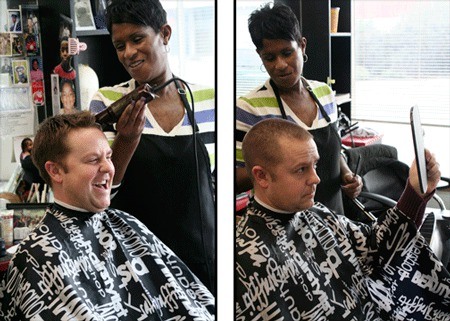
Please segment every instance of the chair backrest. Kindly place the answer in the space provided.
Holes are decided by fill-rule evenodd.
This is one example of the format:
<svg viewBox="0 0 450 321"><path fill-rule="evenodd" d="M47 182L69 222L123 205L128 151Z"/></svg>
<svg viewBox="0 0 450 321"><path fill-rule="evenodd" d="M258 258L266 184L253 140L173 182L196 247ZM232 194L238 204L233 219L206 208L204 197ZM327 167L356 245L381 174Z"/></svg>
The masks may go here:
<svg viewBox="0 0 450 321"><path fill-rule="evenodd" d="M398 160L396 147L380 144L364 146L348 149L344 151L349 168L355 172L359 156L361 156L360 167L358 174L363 179L363 191L373 193L379 194L397 201L400 197L406 184L409 172L409 166ZM364 199L360 199L368 211L379 212L383 211L387 207L373 200Z"/></svg>

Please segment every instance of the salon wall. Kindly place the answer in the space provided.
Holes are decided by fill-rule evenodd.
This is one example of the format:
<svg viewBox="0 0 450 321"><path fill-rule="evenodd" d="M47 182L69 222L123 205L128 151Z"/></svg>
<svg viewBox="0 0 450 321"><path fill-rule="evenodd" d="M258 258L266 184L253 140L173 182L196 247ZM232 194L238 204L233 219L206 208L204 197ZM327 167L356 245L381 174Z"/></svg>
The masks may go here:
<svg viewBox="0 0 450 321"><path fill-rule="evenodd" d="M45 117L44 83L42 69L41 37L39 26L38 0L0 0L0 181L7 181L20 163L19 156L21 151L20 144L24 137L33 137L39 118ZM12 28L14 21L20 22L20 28ZM34 59L38 61L34 68L32 68Z"/></svg>

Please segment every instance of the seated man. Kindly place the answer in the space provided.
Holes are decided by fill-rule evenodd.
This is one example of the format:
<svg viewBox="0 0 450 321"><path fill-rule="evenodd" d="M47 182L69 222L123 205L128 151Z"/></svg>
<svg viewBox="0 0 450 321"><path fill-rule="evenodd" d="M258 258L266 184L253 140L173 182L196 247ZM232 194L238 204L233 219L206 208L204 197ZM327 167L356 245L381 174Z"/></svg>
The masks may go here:
<svg viewBox="0 0 450 321"><path fill-rule="evenodd" d="M92 115L87 111L74 114L54 116L45 120L41 125L35 137L32 157L42 176L52 188L55 201L47 210L42 221L19 246L9 266L7 274L0 286L0 320L213 320L215 312L214 298L208 290L175 254L157 238L140 222L129 214L113 209L106 209L110 203L110 189L115 170L111 160L111 150L106 138Z"/></svg>
<svg viewBox="0 0 450 321"><path fill-rule="evenodd" d="M409 181L396 207L381 215L372 226L351 221L344 216L336 215L319 203L314 203L315 190L320 181L315 169L319 156L312 135L294 123L279 119L262 120L246 134L243 143L243 153L247 169L253 181L255 196L237 227L236 238L236 261L235 280L236 320L443 320L450 320L450 275L432 252L413 224L416 217L422 215L427 201L432 195L440 177L439 167L433 155L427 151L428 190L426 194L420 194L416 166L411 166Z"/></svg>

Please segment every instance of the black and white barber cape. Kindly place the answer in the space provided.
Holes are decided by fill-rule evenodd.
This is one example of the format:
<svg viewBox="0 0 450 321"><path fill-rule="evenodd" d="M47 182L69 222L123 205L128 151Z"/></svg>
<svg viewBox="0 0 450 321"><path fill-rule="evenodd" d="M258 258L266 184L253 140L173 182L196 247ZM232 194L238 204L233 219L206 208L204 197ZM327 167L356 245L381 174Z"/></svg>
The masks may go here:
<svg viewBox="0 0 450 321"><path fill-rule="evenodd" d="M380 320L450 320L450 275L433 253L412 222L399 210L389 210L371 226L351 221L345 217L336 215L318 203L308 210L292 214L274 213L254 201L238 225L236 234L235 307L235 320L309 320L313 321L336 320L359 320L363 321Z"/></svg>
<svg viewBox="0 0 450 321"><path fill-rule="evenodd" d="M8 268L7 274L0 285L0 320L31 320L35 321L72 320L125 320L129 321L146 320L215 320L215 299L209 291L176 255L135 218L121 211L109 209L96 214L76 211L54 204L47 211L42 221L20 245Z"/></svg>

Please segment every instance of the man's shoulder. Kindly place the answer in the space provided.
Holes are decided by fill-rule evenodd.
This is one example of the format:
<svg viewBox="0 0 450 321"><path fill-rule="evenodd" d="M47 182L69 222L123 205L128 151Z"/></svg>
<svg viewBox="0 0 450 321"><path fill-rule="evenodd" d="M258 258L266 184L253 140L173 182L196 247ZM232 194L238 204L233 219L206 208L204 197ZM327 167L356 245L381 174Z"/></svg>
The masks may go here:
<svg viewBox="0 0 450 321"><path fill-rule="evenodd" d="M118 209L113 208L109 208L105 210L106 214L109 216L110 220L113 219L118 219L124 222L127 224L137 232L140 234L150 235L154 234L148 229L144 223L143 223L137 218L132 214Z"/></svg>

